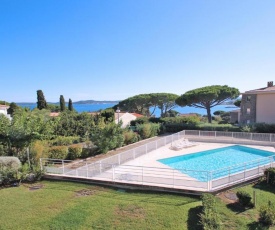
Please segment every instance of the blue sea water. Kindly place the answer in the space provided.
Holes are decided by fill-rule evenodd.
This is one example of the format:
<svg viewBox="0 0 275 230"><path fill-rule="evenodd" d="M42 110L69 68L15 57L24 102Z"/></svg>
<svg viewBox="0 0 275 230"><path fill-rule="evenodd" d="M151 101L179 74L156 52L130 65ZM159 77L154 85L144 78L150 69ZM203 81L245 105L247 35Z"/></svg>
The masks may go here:
<svg viewBox="0 0 275 230"><path fill-rule="evenodd" d="M271 161L274 161L274 153L272 152L262 150L238 145L227 147L204 151L196 153L190 154L169 158L162 159L158 160L160 162L168 166L201 181L207 181L211 179L209 178L215 179L219 178L232 174L256 167L267 164ZM208 173L211 172L211 175Z"/></svg>
<svg viewBox="0 0 275 230"><path fill-rule="evenodd" d="M107 103L105 104L73 104L74 109L79 113L84 112L94 112L108 108L112 107L116 104ZM205 109L200 108L188 107L177 107L173 110L175 110L182 114L195 113L202 114L200 115L205 115L207 114ZM231 111L239 108L231 105L219 105L217 106L213 107L211 111L212 115L215 111L221 110L224 111ZM22 107L26 107L32 109L36 108L36 103L17 103L18 105ZM154 113L155 116L158 117L160 116L160 110L156 109Z"/></svg>

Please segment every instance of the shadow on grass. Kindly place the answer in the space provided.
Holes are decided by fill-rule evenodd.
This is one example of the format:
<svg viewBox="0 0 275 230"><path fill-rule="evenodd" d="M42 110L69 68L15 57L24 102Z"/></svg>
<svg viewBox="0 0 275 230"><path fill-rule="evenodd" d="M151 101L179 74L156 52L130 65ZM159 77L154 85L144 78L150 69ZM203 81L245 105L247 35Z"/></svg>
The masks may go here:
<svg viewBox="0 0 275 230"><path fill-rule="evenodd" d="M253 188L262 190L268 192L272 193L273 195L275 192L275 185L268 184L264 181L260 181L260 182L254 185L253 184Z"/></svg>
<svg viewBox="0 0 275 230"><path fill-rule="evenodd" d="M199 216L202 212L202 206L197 206L199 207L190 208L188 212L188 218L187 222L188 230L201 230L203 229L201 224L200 223L200 218Z"/></svg>
<svg viewBox="0 0 275 230"><path fill-rule="evenodd" d="M249 230L267 230L270 228L268 226L264 226L258 222L255 221L247 225L248 229Z"/></svg>
<svg viewBox="0 0 275 230"><path fill-rule="evenodd" d="M250 208L246 208L238 203L239 202L234 202L236 203L231 203L226 205L228 209L229 209L234 212L238 214L244 212Z"/></svg>

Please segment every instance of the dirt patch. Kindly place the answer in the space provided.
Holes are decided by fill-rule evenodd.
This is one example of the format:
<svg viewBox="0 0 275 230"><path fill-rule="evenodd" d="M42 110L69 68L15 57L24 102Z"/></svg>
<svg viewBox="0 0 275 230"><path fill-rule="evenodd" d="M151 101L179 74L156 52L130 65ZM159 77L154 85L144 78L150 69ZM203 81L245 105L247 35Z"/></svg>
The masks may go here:
<svg viewBox="0 0 275 230"><path fill-rule="evenodd" d="M231 191L224 191L226 192L222 192L217 195L217 197L218 197L224 202L228 204L237 202L238 200L238 199L235 192Z"/></svg>
<svg viewBox="0 0 275 230"><path fill-rule="evenodd" d="M76 191L75 194L76 197L80 197L87 196L95 195L97 192L97 190L89 189L81 189L83 190Z"/></svg>
<svg viewBox="0 0 275 230"><path fill-rule="evenodd" d="M144 209L136 205L121 205L117 207L115 211L117 215L121 216L122 217L142 219L145 217L145 213Z"/></svg>
<svg viewBox="0 0 275 230"><path fill-rule="evenodd" d="M42 184L36 184L28 186L29 190L30 191L34 191L42 188L45 186Z"/></svg>

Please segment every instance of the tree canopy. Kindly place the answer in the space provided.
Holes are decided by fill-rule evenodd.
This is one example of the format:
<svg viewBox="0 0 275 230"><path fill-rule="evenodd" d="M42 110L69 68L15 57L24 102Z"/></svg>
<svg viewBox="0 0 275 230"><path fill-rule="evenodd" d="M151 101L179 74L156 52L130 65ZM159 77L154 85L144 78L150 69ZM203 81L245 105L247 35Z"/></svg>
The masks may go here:
<svg viewBox="0 0 275 230"><path fill-rule="evenodd" d="M37 107L40 111L42 109L46 109L47 107L47 103L42 90L37 90Z"/></svg>
<svg viewBox="0 0 275 230"><path fill-rule="evenodd" d="M242 100L238 99L234 102L234 104L236 107L240 107L241 105L241 101Z"/></svg>
<svg viewBox="0 0 275 230"><path fill-rule="evenodd" d="M73 111L73 104L71 99L69 99L68 106L69 111Z"/></svg>
<svg viewBox="0 0 275 230"><path fill-rule="evenodd" d="M62 95L60 95L60 110L61 112L65 111L66 108L64 96Z"/></svg>
<svg viewBox="0 0 275 230"><path fill-rule="evenodd" d="M142 114L149 117L150 116L154 113L156 108L159 108L161 113L161 117L169 116L168 115L169 111L173 109L173 108L177 106L175 102L176 98L178 98L178 95L169 93L153 93L149 94L141 94L131 97L119 102L114 108L115 110L119 107L122 111L125 111L133 113L137 113ZM149 108L153 108L152 112Z"/></svg>
<svg viewBox="0 0 275 230"><path fill-rule="evenodd" d="M227 100L232 99L234 99L239 96L240 93L238 89L233 87L229 87L226 85L220 86L222 85L211 85L213 86L208 86L188 91L184 94L183 94L178 98L176 99L176 103L181 106L189 106L199 108L203 108L207 110L208 123L209 122L210 124L212 120L211 117L211 108L213 107L221 104Z"/></svg>

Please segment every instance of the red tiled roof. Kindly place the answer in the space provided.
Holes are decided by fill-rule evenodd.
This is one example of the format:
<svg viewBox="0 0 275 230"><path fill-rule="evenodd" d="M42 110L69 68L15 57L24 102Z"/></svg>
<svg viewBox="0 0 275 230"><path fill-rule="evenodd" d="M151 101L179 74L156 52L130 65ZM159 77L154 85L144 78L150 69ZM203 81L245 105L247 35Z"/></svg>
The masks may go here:
<svg viewBox="0 0 275 230"><path fill-rule="evenodd" d="M10 107L7 105L0 105L0 108L7 109Z"/></svg>
<svg viewBox="0 0 275 230"><path fill-rule="evenodd" d="M145 117L141 114L135 113L130 113L133 115L137 117L137 118L141 117Z"/></svg>
<svg viewBox="0 0 275 230"><path fill-rule="evenodd" d="M185 117L194 116L198 116L198 114L194 113L190 113L186 114L180 114L179 116Z"/></svg>
<svg viewBox="0 0 275 230"><path fill-rule="evenodd" d="M55 117L59 116L59 112L51 112L50 115L51 117Z"/></svg>

